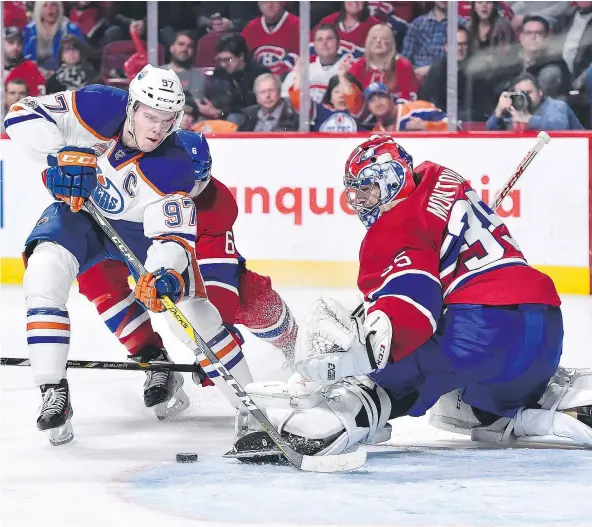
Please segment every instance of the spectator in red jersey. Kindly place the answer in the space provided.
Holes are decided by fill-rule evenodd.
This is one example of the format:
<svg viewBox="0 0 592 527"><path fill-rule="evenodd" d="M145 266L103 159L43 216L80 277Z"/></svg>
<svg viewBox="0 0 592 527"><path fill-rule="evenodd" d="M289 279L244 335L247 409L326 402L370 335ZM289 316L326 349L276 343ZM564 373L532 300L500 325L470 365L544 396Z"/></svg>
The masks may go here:
<svg viewBox="0 0 592 527"><path fill-rule="evenodd" d="M341 6L340 11L327 16L321 20L319 25L324 24L332 24L337 26L340 42L339 55L350 54L357 58L361 56L364 52L366 38L371 27L381 23L379 19L371 15L367 3L362 1L344 1Z"/></svg>
<svg viewBox="0 0 592 527"><path fill-rule="evenodd" d="M514 39L513 31L509 21L503 16L499 12L498 2L488 1L477 1L471 3L470 20L468 27L470 44L471 48L476 51L491 48L502 48L501 52L506 52Z"/></svg>
<svg viewBox="0 0 592 527"><path fill-rule="evenodd" d="M3 33L4 68L2 75L4 84L15 79L21 79L27 83L28 89L28 93L33 96L44 95L46 81L44 77L37 66L33 61L24 59L23 54L23 38L20 30L16 27L5 27Z"/></svg>
<svg viewBox="0 0 592 527"><path fill-rule="evenodd" d="M269 68L272 73L278 75L284 75L292 69L299 52L299 18L286 11L282 2L274 2L262 1L258 3L262 16L251 20L242 32L250 51L253 55L254 60Z"/></svg>
<svg viewBox="0 0 592 527"><path fill-rule="evenodd" d="M351 65L350 72L361 83L364 89L374 82L383 82L396 97L411 100L416 99L419 86L418 81L414 73L412 65L409 60L402 56L397 54L393 35L388 26L380 24L371 28L366 38L366 55Z"/></svg>
<svg viewBox="0 0 592 527"><path fill-rule="evenodd" d="M21 32L28 22L27 12L23 2L11 1L3 1L4 21L4 27L17 27Z"/></svg>
<svg viewBox="0 0 592 527"><path fill-rule="evenodd" d="M70 21L78 25L85 36L89 45L92 48L99 48L108 26L106 15L107 15L103 2L77 1L68 14Z"/></svg>
<svg viewBox="0 0 592 527"><path fill-rule="evenodd" d="M403 49L404 38L407 32L409 25L409 21L413 19L413 2L401 2L369 1L368 6L370 10L370 14L389 26L393 32L395 39L397 49ZM416 5L420 4L424 4L424 2L415 2ZM418 16L422 13L417 13Z"/></svg>
<svg viewBox="0 0 592 527"><path fill-rule="evenodd" d="M418 12L418 7L421 8L419 4L423 4L426 2L386 1L370 0L368 3L371 14L382 20L385 16L388 17L395 16L407 22L411 22L415 18L424 12Z"/></svg>

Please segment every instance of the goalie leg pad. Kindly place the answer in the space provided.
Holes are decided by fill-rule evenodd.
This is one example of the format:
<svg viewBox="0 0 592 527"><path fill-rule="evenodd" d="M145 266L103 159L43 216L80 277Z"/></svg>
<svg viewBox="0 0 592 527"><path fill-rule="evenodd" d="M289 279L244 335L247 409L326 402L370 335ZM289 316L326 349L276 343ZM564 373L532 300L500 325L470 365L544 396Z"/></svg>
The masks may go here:
<svg viewBox="0 0 592 527"><path fill-rule="evenodd" d="M390 439L390 426L386 422L390 415L391 405L390 399L383 389L368 379L360 380L353 378L322 388L295 374L288 383L252 383L244 388L266 415L271 423L287 438L295 450L310 455L331 455L356 450L359 444L365 442L381 442ZM248 429L255 432L261 429L249 418ZM243 423L237 423L237 429L245 431L244 418Z"/></svg>
<svg viewBox="0 0 592 527"><path fill-rule="evenodd" d="M463 402L460 390L455 390L442 396L429 412L429 423L436 428L447 431L461 434L470 435L472 429L482 424L475 415L471 406Z"/></svg>
<svg viewBox="0 0 592 527"><path fill-rule="evenodd" d="M580 446L592 448L592 432L590 416L590 409L592 405L592 369L567 370L560 367L550 382L539 402L540 408L524 408L519 410L513 419L501 419L489 427L477 428L472 431L473 440L502 442L515 441L530 443L540 443L561 446Z"/></svg>

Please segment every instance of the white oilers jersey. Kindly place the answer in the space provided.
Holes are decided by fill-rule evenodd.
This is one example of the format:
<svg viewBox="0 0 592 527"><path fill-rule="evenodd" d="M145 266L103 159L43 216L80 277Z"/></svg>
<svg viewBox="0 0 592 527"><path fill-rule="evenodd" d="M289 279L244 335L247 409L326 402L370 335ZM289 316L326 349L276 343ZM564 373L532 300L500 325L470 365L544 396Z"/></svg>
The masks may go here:
<svg viewBox="0 0 592 527"><path fill-rule="evenodd" d="M326 92L330 79L338 73L338 66L342 59L331 65L327 66L322 65L317 56L309 65L309 93L311 100L317 103L321 103ZM295 76L295 72L293 69L286 77L282 85L282 97L289 98L289 89L293 84Z"/></svg>
<svg viewBox="0 0 592 527"><path fill-rule="evenodd" d="M190 156L173 133L154 152L144 153L127 148L121 142L121 135L126 117L127 92L106 86L88 86L76 92L68 91L41 97L27 97L12 106L5 119L5 127L10 138L27 148L31 155L45 161L48 154L56 155L61 148L68 146L92 148L98 155L98 184L90 198L108 219L116 221L124 229L127 222L143 225L144 235L152 240L145 265L149 272L161 267L174 269L181 273L188 268L197 267L194 254L196 234L195 205L188 195L195 183Z"/></svg>

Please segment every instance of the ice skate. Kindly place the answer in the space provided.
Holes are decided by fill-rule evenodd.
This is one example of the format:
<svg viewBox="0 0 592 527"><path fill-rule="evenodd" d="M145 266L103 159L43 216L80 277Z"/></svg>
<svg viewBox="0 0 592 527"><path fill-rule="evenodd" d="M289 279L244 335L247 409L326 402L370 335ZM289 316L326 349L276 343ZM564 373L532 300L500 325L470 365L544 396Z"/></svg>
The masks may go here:
<svg viewBox="0 0 592 527"><path fill-rule="evenodd" d="M50 443L55 446L70 442L73 438L73 429L70 420L73 414L72 407L70 401L68 383L66 379L62 379L59 384L46 384L41 386L42 402L39 416L37 420L37 426L40 431L47 431Z"/></svg>
<svg viewBox="0 0 592 527"><path fill-rule="evenodd" d="M286 461L283 455L268 434L262 429L257 421L246 410L238 409L236 414L235 427L235 440L232 449L223 456L227 458L235 458L246 463L281 463Z"/></svg>
<svg viewBox="0 0 592 527"><path fill-rule="evenodd" d="M160 420L176 415L180 413L189 407L190 402L188 397L182 388L184 381L183 377L179 372L167 371L148 371L146 374L146 380L144 384L144 403L146 407L153 408L156 416ZM146 362L151 364L166 363L172 362L166 350L153 347L143 349L138 355L132 357L139 362Z"/></svg>

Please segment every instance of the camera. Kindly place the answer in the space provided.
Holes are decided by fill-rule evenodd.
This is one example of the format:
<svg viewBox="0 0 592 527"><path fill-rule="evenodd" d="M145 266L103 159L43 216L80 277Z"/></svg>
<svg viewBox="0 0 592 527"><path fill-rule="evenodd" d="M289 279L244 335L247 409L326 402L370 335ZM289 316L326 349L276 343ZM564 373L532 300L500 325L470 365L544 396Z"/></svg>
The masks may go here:
<svg viewBox="0 0 592 527"><path fill-rule="evenodd" d="M526 92L521 91L519 92L509 92L508 95L511 99L512 105L517 111L524 112L530 112L532 108L532 102L529 96Z"/></svg>

